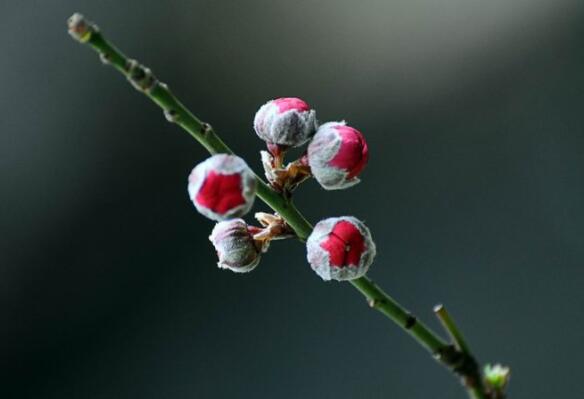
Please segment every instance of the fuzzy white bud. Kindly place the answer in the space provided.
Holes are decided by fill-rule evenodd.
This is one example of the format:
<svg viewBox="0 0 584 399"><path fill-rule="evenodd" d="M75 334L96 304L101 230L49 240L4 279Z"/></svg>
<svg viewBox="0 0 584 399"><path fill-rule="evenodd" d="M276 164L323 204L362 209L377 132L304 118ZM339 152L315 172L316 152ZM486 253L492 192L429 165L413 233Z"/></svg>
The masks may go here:
<svg viewBox="0 0 584 399"><path fill-rule="evenodd" d="M307 240L307 259L313 270L325 281L332 280L342 281L355 279L363 276L369 268L376 254L376 247L372 239L369 229L359 220L350 216L344 216L325 219L316 224L313 231Z"/></svg>
<svg viewBox="0 0 584 399"><path fill-rule="evenodd" d="M368 160L368 146L362 134L357 130L348 126L343 122L329 122L320 126L308 147L307 156L312 174L322 187L328 190L344 189L359 183L358 176L364 168Z"/></svg>
<svg viewBox="0 0 584 399"><path fill-rule="evenodd" d="M188 179L188 190L190 198L198 211L212 220L219 221L241 216L247 213L251 208L255 199L257 181L254 174L242 158L233 155L223 154L217 154L197 165L192 171Z"/></svg>
<svg viewBox="0 0 584 399"><path fill-rule="evenodd" d="M216 224L209 238L216 250L219 259L218 264L218 268L228 269L239 273L248 272L254 269L260 263L260 252L244 220L240 219L231 219Z"/></svg>
<svg viewBox="0 0 584 399"><path fill-rule="evenodd" d="M300 99L296 98L279 98L268 102L261 107L256 114L254 120L254 128L258 136L267 143L281 146L294 147L300 146L308 141L315 133L317 126L315 111L311 109L307 103Z"/></svg>

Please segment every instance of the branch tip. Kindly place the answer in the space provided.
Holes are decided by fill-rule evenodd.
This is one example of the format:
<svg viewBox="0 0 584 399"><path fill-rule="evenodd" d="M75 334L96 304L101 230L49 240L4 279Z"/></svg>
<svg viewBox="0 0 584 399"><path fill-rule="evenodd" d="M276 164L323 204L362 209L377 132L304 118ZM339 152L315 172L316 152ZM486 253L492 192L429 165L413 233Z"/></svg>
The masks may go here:
<svg viewBox="0 0 584 399"><path fill-rule="evenodd" d="M470 354L469 348L461 332L451 316L444 306L441 304L434 306L434 311L437 317L440 321L443 327L452 340L455 345L457 349L466 354Z"/></svg>
<svg viewBox="0 0 584 399"><path fill-rule="evenodd" d="M90 40L93 34L99 32L99 28L92 22L87 20L82 14L78 13L74 13L67 21L68 29L68 33L76 40L82 43L85 43Z"/></svg>
<svg viewBox="0 0 584 399"><path fill-rule="evenodd" d="M433 307L433 312L437 314L443 311L444 309L444 308L443 304L438 304Z"/></svg>

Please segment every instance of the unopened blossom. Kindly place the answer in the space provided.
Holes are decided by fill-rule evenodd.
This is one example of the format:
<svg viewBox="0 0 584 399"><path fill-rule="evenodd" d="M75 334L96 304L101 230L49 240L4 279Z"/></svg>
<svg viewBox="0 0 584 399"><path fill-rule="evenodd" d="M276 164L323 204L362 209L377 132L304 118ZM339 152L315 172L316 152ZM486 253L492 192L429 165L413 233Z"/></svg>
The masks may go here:
<svg viewBox="0 0 584 399"><path fill-rule="evenodd" d="M335 280L339 281L355 279L365 275L376 254L376 248L368 228L359 220L350 216L344 216L325 219L317 223L307 241L307 259L313 270L324 280Z"/></svg>
<svg viewBox="0 0 584 399"><path fill-rule="evenodd" d="M361 132L354 128L346 125L345 122L329 122L320 126L308 147L307 155L312 174L322 187L328 190L344 189L359 183L358 176L366 166L368 159L368 146Z"/></svg>
<svg viewBox="0 0 584 399"><path fill-rule="evenodd" d="M241 216L250 210L254 202L256 190L256 179L254 174L243 159L234 155L222 154L217 154L197 165L192 171L188 179L188 191L191 200L199 212L211 219L219 221Z"/></svg>
<svg viewBox="0 0 584 399"><path fill-rule="evenodd" d="M317 126L315 111L304 101L298 98L289 97L272 100L263 105L257 112L254 119L254 128L258 136L268 144L268 147L277 146L285 148L290 147L297 147L307 142L315 133Z"/></svg>
<svg viewBox="0 0 584 399"><path fill-rule="evenodd" d="M510 377L510 368L499 364L492 365L488 363L484 368L485 380L489 386L496 390L501 391L506 387L509 381Z"/></svg>
<svg viewBox="0 0 584 399"><path fill-rule="evenodd" d="M244 220L240 219L230 219L232 220L223 221L216 224L209 238L215 248L219 259L218 264L218 268L228 269L239 273L252 271L259 263L261 251L253 236Z"/></svg>

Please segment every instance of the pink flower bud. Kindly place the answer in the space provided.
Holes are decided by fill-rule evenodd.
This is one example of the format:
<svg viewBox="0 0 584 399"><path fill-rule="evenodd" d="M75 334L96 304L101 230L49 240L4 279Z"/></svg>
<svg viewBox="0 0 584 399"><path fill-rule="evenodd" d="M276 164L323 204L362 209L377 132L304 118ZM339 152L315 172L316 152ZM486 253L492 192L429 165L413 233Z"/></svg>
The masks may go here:
<svg viewBox="0 0 584 399"><path fill-rule="evenodd" d="M355 279L365 275L376 254L376 248L368 228L360 221L352 216L330 218L320 221L315 227L307 241L307 258L313 270L325 281L333 279L339 281Z"/></svg>
<svg viewBox="0 0 584 399"><path fill-rule="evenodd" d="M296 98L279 98L268 102L261 107L256 114L254 120L254 128L258 136L269 144L294 147L302 145L310 139L315 133L317 126L315 111L311 109L307 103L300 99Z"/></svg>
<svg viewBox="0 0 584 399"><path fill-rule="evenodd" d="M254 202L256 189L256 179L254 174L243 159L233 155L223 154L217 154L197 165L192 171L188 179L188 190L190 198L199 212L211 219L219 221L241 216L250 210Z"/></svg>
<svg viewBox="0 0 584 399"><path fill-rule="evenodd" d="M358 176L364 168L368 160L368 147L363 135L357 130L348 126L343 122L329 122L320 126L309 146L307 151L308 161L313 175L323 188L329 190L344 189L359 183Z"/></svg>
<svg viewBox="0 0 584 399"><path fill-rule="evenodd" d="M260 259L260 251L256 245L252 235L248 229L248 227L244 220L240 219L230 219L232 220L223 221L216 224L209 238L216 250L219 259L218 268L228 269L239 273L252 271L259 263Z"/></svg>

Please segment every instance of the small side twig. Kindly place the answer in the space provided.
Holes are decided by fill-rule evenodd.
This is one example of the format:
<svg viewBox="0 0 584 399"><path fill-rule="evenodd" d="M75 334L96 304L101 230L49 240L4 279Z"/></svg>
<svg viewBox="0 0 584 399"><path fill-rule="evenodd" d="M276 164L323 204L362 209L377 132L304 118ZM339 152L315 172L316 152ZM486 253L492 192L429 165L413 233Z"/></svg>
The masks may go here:
<svg viewBox="0 0 584 399"><path fill-rule="evenodd" d="M479 365L471 352L469 347L460 330L455 323L451 316L443 305L439 304L434 307L434 312L452 341L454 345L453 349L450 354L443 354L445 360L455 373L461 377L463 385L465 386L473 398L480 399L487 399L488 397L486 393Z"/></svg>

